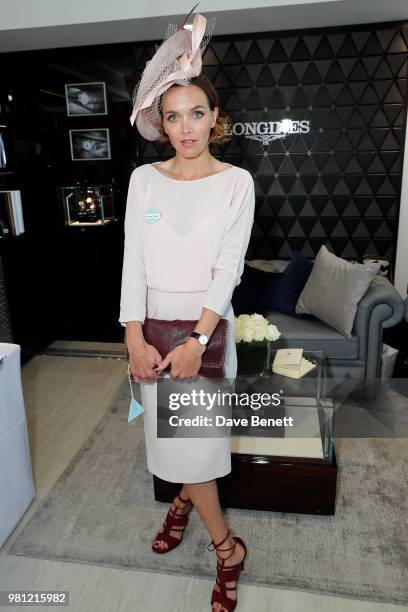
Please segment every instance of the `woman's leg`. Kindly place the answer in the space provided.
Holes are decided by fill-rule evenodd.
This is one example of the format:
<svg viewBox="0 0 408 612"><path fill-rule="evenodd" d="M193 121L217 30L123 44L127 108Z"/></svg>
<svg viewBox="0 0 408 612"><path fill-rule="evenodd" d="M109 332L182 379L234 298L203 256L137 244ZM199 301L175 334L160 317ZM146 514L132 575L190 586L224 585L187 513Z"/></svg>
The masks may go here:
<svg viewBox="0 0 408 612"><path fill-rule="evenodd" d="M191 505L189 499L183 488L183 490L178 494L186 501L182 501L179 496L172 503L170 508L174 512L174 516L178 518L188 513L191 509ZM166 541L160 539L160 535L164 530L164 525L160 530L157 535L153 546L157 549L166 550L168 549L168 545ZM170 531L170 535L176 538L180 539L183 535L184 529L175 529Z"/></svg>
<svg viewBox="0 0 408 612"><path fill-rule="evenodd" d="M217 484L215 480L204 482L202 483L184 484L181 495L186 499L191 499L211 537L212 541L217 544L224 539L228 530L220 504L219 500ZM232 550L227 550L223 553L223 549L231 548L234 544L233 538L230 534L228 538L217 551L220 558L228 558L225 562L225 567L239 562L244 556L244 548L237 542L233 555L229 557L231 554ZM232 600L236 600L236 591L230 589L227 593L227 597ZM213 609L221 612L224 608L215 602ZM234 581L226 583L226 587L233 587L237 584ZM215 587L217 591L221 590L216 583Z"/></svg>

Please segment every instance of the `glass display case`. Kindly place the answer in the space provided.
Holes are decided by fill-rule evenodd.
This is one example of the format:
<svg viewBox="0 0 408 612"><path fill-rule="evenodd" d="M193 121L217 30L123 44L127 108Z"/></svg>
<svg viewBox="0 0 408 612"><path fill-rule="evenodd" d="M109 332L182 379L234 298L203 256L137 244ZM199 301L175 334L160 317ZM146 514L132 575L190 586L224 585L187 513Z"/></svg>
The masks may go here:
<svg viewBox="0 0 408 612"><path fill-rule="evenodd" d="M236 376L235 392L247 391L265 393L280 392L280 401L276 407L270 406L257 408L256 415L267 418L268 413L278 418L289 417L293 419L292 427L258 427L248 427L248 431L235 429L237 435L232 436L232 452L250 455L263 457L268 455L315 459L331 465L335 459L333 454L334 446L334 404L327 392L328 371L326 355L321 351L303 351L303 356L315 366L301 378L293 378L274 373L271 368L277 349L271 348L268 353L268 360L262 373L254 376ZM240 411L246 416L251 410L234 407L232 408L233 416L237 416Z"/></svg>
<svg viewBox="0 0 408 612"><path fill-rule="evenodd" d="M326 355L321 351L303 351L302 355L315 366L299 378L275 373L272 367L278 349L273 348L273 341L262 371L258 372L258 362L253 375L238 375L229 381L234 383L234 393L230 393L226 405L231 407L231 472L217 482L222 507L326 515L334 515L336 507L337 477L337 463L335 450L334 421L335 405L330 393L330 378ZM174 497L174 485L153 475L154 492L156 501L171 501Z"/></svg>
<svg viewBox="0 0 408 612"><path fill-rule="evenodd" d="M71 186L65 186L61 187L61 195L64 211L65 225L73 227L84 226L92 226L105 225L115 220L115 201L117 194L117 188L112 184L95 185L83 184L78 184Z"/></svg>

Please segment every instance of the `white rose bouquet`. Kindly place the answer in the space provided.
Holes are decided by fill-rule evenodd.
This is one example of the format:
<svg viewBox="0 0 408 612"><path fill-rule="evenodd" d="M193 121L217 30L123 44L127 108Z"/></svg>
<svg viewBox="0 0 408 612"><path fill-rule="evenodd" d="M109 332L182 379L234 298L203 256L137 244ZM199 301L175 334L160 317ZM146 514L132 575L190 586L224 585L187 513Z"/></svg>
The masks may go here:
<svg viewBox="0 0 408 612"><path fill-rule="evenodd" d="M235 336L238 364L237 374L246 375L262 375L268 363L270 343L272 341L278 340L281 334L275 325L269 323L268 319L257 313L251 315L247 314L242 314L235 318Z"/></svg>
<svg viewBox="0 0 408 612"><path fill-rule="evenodd" d="M281 334L275 325L269 323L267 319L260 314L255 313L251 315L247 314L242 314L235 318L235 337L236 343L242 342L263 341L263 340L274 341L278 339Z"/></svg>

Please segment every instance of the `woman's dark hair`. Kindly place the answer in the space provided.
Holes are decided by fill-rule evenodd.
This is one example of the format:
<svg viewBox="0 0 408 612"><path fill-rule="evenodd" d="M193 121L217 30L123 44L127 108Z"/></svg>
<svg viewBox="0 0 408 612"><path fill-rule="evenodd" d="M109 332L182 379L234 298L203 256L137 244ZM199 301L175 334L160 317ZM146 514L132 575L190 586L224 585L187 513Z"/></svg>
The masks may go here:
<svg viewBox="0 0 408 612"><path fill-rule="evenodd" d="M206 75L202 74L198 76L190 79L190 84L198 86L203 90L207 97L211 111L216 107L219 108L216 122L213 128L211 128L209 139L209 144L222 144L227 142L231 139L231 135L227 133L227 129L232 123L231 118L220 110L220 106L218 92ZM163 144L170 144L170 140L168 136L164 131L162 126L160 126L161 137L157 141ZM162 104L165 93L161 97L159 104L160 113L163 119L162 110ZM183 87L183 85L176 83L170 87L168 91L174 87Z"/></svg>

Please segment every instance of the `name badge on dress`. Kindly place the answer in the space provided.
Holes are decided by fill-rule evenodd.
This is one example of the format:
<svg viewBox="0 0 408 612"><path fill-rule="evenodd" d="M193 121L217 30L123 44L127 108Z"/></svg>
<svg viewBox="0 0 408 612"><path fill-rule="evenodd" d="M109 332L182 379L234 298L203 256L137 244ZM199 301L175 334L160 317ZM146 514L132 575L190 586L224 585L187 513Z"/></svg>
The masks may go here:
<svg viewBox="0 0 408 612"><path fill-rule="evenodd" d="M144 216L144 221L147 223L154 223L159 221L161 217L161 212L157 209L153 208L145 211Z"/></svg>

